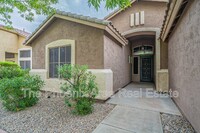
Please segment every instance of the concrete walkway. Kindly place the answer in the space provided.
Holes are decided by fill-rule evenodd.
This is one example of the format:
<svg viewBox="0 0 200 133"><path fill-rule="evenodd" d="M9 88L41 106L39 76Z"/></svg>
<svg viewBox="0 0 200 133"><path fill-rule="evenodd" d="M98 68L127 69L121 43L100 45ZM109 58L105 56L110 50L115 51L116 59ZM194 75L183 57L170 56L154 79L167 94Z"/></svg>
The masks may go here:
<svg viewBox="0 0 200 133"><path fill-rule="evenodd" d="M0 133L6 133L6 132L0 129Z"/></svg>
<svg viewBox="0 0 200 133"><path fill-rule="evenodd" d="M132 83L120 91L111 98L107 103L114 104L118 105L114 108L114 109L101 123L94 131L93 133L148 133L162 133L163 131L160 117L160 113L167 113L171 114L182 115L181 114L176 106L168 95L163 95L165 94L158 95L153 88L154 88L154 85L150 83L135 84Z"/></svg>

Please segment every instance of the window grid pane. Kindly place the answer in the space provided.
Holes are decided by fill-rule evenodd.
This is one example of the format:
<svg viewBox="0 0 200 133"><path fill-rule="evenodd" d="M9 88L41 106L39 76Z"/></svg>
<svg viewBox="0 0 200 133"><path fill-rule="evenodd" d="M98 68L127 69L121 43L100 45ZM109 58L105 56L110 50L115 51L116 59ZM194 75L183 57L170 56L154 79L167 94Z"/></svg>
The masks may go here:
<svg viewBox="0 0 200 133"><path fill-rule="evenodd" d="M50 48L49 51L49 77L52 78L58 78L58 67L63 65L66 64L71 64L71 46L66 46L64 47Z"/></svg>
<svg viewBox="0 0 200 133"><path fill-rule="evenodd" d="M23 58L27 58L31 57L31 53L30 55L31 51L29 50L22 50L24 51L20 51L20 57Z"/></svg>
<svg viewBox="0 0 200 133"><path fill-rule="evenodd" d="M20 61L20 65L22 69L31 69L31 62L29 61Z"/></svg>

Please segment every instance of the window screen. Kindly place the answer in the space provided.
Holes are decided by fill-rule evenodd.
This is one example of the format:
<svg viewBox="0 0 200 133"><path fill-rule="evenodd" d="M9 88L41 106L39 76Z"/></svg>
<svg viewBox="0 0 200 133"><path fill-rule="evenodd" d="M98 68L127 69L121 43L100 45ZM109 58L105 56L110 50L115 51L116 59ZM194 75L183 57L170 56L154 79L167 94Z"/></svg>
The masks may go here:
<svg viewBox="0 0 200 133"><path fill-rule="evenodd" d="M66 64L70 64L71 62L71 46L64 46L66 47L61 47L53 48L49 49L49 77L52 78L57 78L58 76L58 70L57 70L59 66Z"/></svg>
<svg viewBox="0 0 200 133"><path fill-rule="evenodd" d="M15 58L15 54L14 53L10 53L6 52L5 54L5 58Z"/></svg>
<svg viewBox="0 0 200 133"><path fill-rule="evenodd" d="M31 56L30 53L31 53L30 50L22 50L24 51L20 51L20 57L22 58L26 58Z"/></svg>
<svg viewBox="0 0 200 133"><path fill-rule="evenodd" d="M31 69L31 62L29 61L20 61L20 65L22 69Z"/></svg>
<svg viewBox="0 0 200 133"><path fill-rule="evenodd" d="M138 57L134 57L134 74L138 74L138 65L139 61L138 63Z"/></svg>

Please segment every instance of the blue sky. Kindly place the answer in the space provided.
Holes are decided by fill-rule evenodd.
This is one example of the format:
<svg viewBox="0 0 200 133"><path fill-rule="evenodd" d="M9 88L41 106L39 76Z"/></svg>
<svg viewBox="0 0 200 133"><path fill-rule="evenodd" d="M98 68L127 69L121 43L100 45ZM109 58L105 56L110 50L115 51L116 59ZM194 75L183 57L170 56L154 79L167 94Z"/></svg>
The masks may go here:
<svg viewBox="0 0 200 133"><path fill-rule="evenodd" d="M97 12L93 7L89 7L87 1L88 0L59 0L59 3L53 6L57 9L62 10L60 11L65 11L79 14L94 17L99 18L103 18L108 15L108 14L112 12L112 10L107 10L105 7L105 3L102 3L100 8ZM46 17L45 16L37 15L34 18L34 22L31 22L27 21L20 17L20 15L16 12L18 11L14 11L14 12L11 19L13 23L13 27L21 29L24 29L29 32L33 32L43 21Z"/></svg>

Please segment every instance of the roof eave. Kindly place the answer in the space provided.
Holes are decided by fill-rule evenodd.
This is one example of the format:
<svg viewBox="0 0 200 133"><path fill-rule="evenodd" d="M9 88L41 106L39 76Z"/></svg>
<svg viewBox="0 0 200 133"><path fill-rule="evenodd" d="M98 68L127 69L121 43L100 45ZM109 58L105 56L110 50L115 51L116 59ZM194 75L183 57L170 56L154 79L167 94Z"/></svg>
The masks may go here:
<svg viewBox="0 0 200 133"><path fill-rule="evenodd" d="M11 33L24 37L24 38L28 37L24 35L17 32L18 31L14 31L7 29L6 29L2 27L0 27L0 30L6 31Z"/></svg>
<svg viewBox="0 0 200 133"><path fill-rule="evenodd" d="M111 24L107 26L105 30L106 31L120 43L124 46L128 45L128 41L124 36L119 33L119 31L114 30L114 28L112 24Z"/></svg>
<svg viewBox="0 0 200 133"><path fill-rule="evenodd" d="M185 9L189 4L187 3L191 2L190 3L193 1L185 0L174 0L174 2L173 0L169 6L168 5L168 10L167 10L164 22L160 36L160 38L164 41L166 41L169 37L173 31L179 21L182 16L183 12L184 14Z"/></svg>
<svg viewBox="0 0 200 133"><path fill-rule="evenodd" d="M84 16L79 17L75 16L71 15L73 16L65 16L65 14L62 14L62 11L61 14L59 13L53 15L45 20L41 26L39 26L39 28L26 40L24 44L27 45L31 45L32 41L42 32L45 27L55 19L58 18L66 20L73 22L74 22L86 25L100 29L105 30L107 30L109 26L110 31L113 31L111 32L110 32L116 39L117 40L124 45L125 45L129 42L123 37L123 34L122 36L116 28L114 28L114 26L110 23L112 22L106 21L100 21L90 18L86 19L88 18Z"/></svg>

